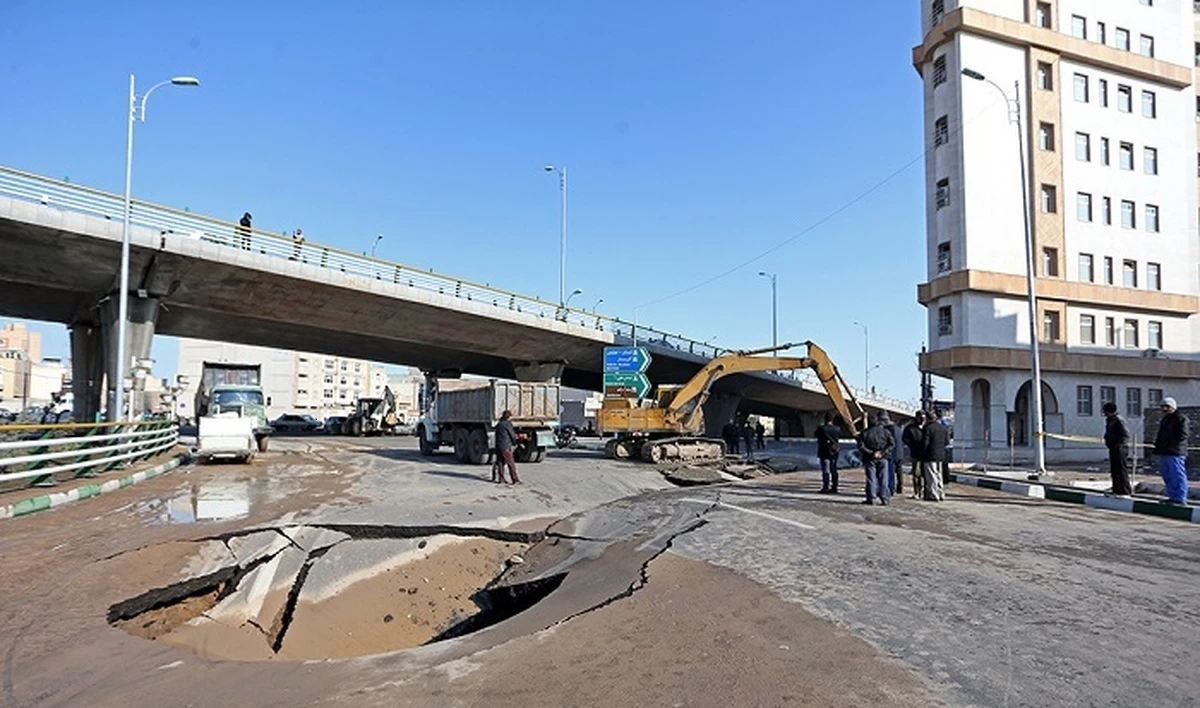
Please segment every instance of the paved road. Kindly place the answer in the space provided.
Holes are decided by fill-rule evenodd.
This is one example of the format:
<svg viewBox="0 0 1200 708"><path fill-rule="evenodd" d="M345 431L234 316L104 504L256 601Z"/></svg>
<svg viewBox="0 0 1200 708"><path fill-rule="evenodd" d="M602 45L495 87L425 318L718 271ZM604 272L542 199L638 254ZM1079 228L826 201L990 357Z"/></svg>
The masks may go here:
<svg viewBox="0 0 1200 708"><path fill-rule="evenodd" d="M251 466L193 467L115 494L38 515L2 522L0 635L1 705L128 705L131 694L145 704L198 706L330 704L439 706L504 705L551 706L720 705L1193 706L1200 695L1200 676L1186 669L1200 653L1200 532L1185 524L1041 502L956 486L944 505L899 500L889 508L863 507L855 496L818 497L814 474L805 473L716 488L672 488L649 466L610 462L580 451L552 455L545 464L523 466L523 486L498 488L485 480L486 470L454 464L448 456L421 459L408 439L292 438ZM214 538L294 524L346 527L431 524L549 529L551 535L505 575L514 583L566 573L557 590L525 613L476 634L410 651L337 662L213 662L166 644L132 636L104 622L109 605L187 577Z"/></svg>

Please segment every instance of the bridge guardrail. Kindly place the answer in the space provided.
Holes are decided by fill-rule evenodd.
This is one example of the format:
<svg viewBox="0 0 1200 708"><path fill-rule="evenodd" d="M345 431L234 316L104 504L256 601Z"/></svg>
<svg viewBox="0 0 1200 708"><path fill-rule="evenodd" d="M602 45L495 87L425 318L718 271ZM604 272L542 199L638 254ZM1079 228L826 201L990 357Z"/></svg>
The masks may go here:
<svg viewBox="0 0 1200 708"><path fill-rule="evenodd" d="M123 463L137 462L169 450L178 443L178 425L172 421L135 421L119 423L30 424L0 425L0 488L10 489L24 485L24 480L31 480L27 486L52 486L64 477L90 477L115 468Z"/></svg>
<svg viewBox="0 0 1200 708"><path fill-rule="evenodd" d="M456 297L490 306L612 333L633 341L633 324L618 318L559 305L536 298L410 266L307 241L299 241L287 234L277 234L174 208L133 199L131 210L131 224L209 243L339 271L347 274ZM0 166L0 195L120 222L124 217L124 196ZM707 358L715 357L730 350L639 324L637 328L637 344L661 346ZM891 398L859 394L860 400L877 405L892 403ZM783 378L820 385L810 371Z"/></svg>

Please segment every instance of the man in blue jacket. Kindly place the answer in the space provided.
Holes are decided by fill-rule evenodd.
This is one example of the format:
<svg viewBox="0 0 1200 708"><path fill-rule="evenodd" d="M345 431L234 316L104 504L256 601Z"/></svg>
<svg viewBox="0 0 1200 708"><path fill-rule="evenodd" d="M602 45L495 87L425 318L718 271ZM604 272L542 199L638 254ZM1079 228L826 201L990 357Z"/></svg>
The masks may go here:
<svg viewBox="0 0 1200 708"><path fill-rule="evenodd" d="M1185 463L1189 433L1189 420L1178 412L1175 398L1167 397L1161 403L1163 417L1159 425L1153 452L1159 457L1159 469L1165 484L1168 498L1168 504L1177 505L1185 505L1188 497L1188 486Z"/></svg>
<svg viewBox="0 0 1200 708"><path fill-rule="evenodd" d="M874 415L869 418L869 427L859 436L859 448L866 476L865 499L862 503L872 505L877 498L882 505L889 505L891 496L886 479L887 463L896 444L890 433Z"/></svg>

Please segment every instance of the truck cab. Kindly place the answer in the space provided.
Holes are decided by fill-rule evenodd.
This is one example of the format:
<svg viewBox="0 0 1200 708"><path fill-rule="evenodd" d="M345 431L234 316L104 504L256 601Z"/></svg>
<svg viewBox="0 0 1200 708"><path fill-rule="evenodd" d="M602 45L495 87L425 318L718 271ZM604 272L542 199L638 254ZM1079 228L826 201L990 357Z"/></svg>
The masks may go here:
<svg viewBox="0 0 1200 708"><path fill-rule="evenodd" d="M272 432L272 428L267 416L266 408L267 402L261 387L232 384L216 384L209 392L206 407L206 415L213 416L223 412L238 411L241 417L253 419L253 430L258 450L263 453L267 450L269 437Z"/></svg>

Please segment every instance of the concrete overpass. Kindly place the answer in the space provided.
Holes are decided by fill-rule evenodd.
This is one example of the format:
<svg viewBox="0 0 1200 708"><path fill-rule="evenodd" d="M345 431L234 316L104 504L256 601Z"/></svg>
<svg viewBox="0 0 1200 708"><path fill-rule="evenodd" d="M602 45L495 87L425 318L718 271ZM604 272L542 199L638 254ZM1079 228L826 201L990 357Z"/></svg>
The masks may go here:
<svg viewBox="0 0 1200 708"><path fill-rule="evenodd" d="M427 271L260 231L242 232L237 225L157 205L133 203L129 344L130 356L147 358L154 333L349 356L451 374L457 372L526 380L560 377L565 385L600 391L603 346L632 343L630 323ZM123 208L120 196L0 166L0 315L65 323L71 330L77 417L90 418L99 408L105 379L115 379L116 300ZM814 376L806 372L784 376L765 374L732 376L719 382L708 413L710 421L723 420L737 410L789 419L826 410L830 403ZM638 326L637 340L655 355L648 376L656 383L683 383L721 349L650 327ZM868 408L905 413L913 404L857 393Z"/></svg>

